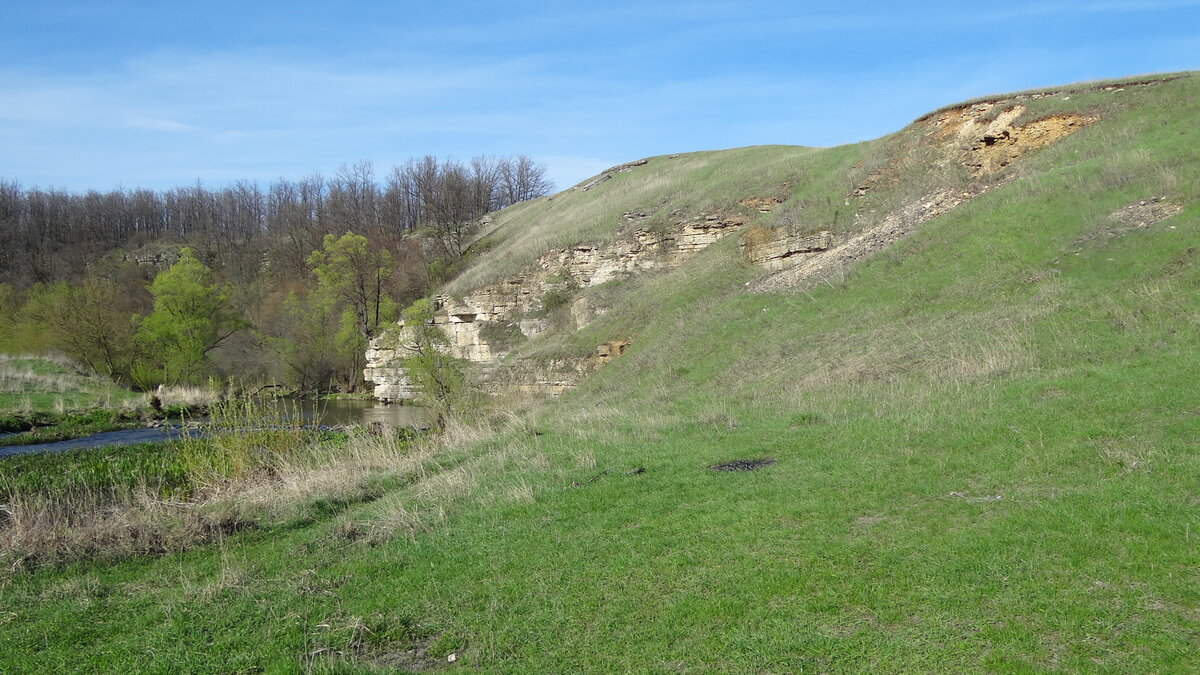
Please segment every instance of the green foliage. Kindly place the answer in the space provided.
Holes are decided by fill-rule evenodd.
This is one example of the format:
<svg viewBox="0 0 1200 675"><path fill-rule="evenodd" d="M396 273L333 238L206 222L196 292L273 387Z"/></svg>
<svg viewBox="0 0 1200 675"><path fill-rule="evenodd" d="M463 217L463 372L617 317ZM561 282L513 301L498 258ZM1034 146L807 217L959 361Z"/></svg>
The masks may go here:
<svg viewBox="0 0 1200 675"><path fill-rule="evenodd" d="M349 232L339 237L329 234L323 239L323 250L312 252L307 261L317 280L318 288L310 297L314 307L332 316L336 324L331 344L346 365L346 382L350 390L356 389L361 376L363 355L371 338L377 334L381 326L395 320L397 307L387 292L394 269L391 253L387 249L371 247L366 237Z"/></svg>
<svg viewBox="0 0 1200 675"><path fill-rule="evenodd" d="M44 348L46 341L35 324L22 311L25 304L25 295L7 284L0 284L0 353L17 354L37 352Z"/></svg>
<svg viewBox="0 0 1200 675"><path fill-rule="evenodd" d="M63 283L33 286L21 311L12 318L15 332L23 330L37 337L43 349L50 347L83 364L95 372L120 382L128 382L131 370L139 357L139 349L124 292L113 283L98 279L88 279L81 286Z"/></svg>
<svg viewBox="0 0 1200 675"><path fill-rule="evenodd" d="M542 308L547 314L571 303L574 294L570 289L562 288L560 289L549 289L543 294L542 301Z"/></svg>
<svg viewBox="0 0 1200 675"><path fill-rule="evenodd" d="M260 327L261 336L283 365L283 376L287 382L295 383L302 392L320 388L334 378L335 372L345 372L345 367L338 361L334 344L332 317L332 300L317 293L302 294L291 290L284 299L278 317L269 325Z"/></svg>
<svg viewBox="0 0 1200 675"><path fill-rule="evenodd" d="M365 340L372 337L380 325L394 318L395 305L389 303L385 292L393 271L391 252L384 248L372 249L366 237L348 231L339 238L329 233L323 238L323 251L314 251L307 261L317 279L319 292L335 300L353 313L356 328Z"/></svg>
<svg viewBox="0 0 1200 675"><path fill-rule="evenodd" d="M448 340L440 328L432 324L435 313L430 299L420 299L402 312L402 318L411 338L412 342L403 346L409 352L403 361L408 376L420 393L418 402L434 411L439 428L444 426L450 417L462 404L466 395L464 372L459 361L447 353Z"/></svg>
<svg viewBox="0 0 1200 675"><path fill-rule="evenodd" d="M521 342L525 338L518 325L515 321L491 321L483 323L480 329L480 339L496 349L505 350Z"/></svg>
<svg viewBox="0 0 1200 675"><path fill-rule="evenodd" d="M154 310L139 322L138 336L149 351L150 358L163 373L166 382L194 382L202 380L206 373L210 352L245 324L230 305L228 288L213 281L212 271L198 260L190 248L183 248L177 263L157 276L149 288L154 300Z"/></svg>

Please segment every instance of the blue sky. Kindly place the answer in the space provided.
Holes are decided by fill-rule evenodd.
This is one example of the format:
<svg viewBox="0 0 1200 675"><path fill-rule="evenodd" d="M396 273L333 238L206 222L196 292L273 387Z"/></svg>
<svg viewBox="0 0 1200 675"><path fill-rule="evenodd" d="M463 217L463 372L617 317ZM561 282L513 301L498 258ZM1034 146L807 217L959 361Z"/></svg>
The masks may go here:
<svg viewBox="0 0 1200 675"><path fill-rule="evenodd" d="M76 190L145 187L159 189L202 181L208 186L335 173L340 164L371 159L379 174L413 156L529 155L546 164L560 189L612 165L657 154L764 144L836 145L883 136L933 108L978 95L1128 75L1200 68L1200 1L874 3L726 2L246 2L0 2L0 176L24 185Z"/></svg>

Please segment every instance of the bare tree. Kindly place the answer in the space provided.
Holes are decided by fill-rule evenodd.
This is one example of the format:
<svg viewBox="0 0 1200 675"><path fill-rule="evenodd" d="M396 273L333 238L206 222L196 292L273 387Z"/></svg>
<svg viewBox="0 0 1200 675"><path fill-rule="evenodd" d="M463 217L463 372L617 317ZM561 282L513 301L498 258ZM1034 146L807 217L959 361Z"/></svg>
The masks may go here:
<svg viewBox="0 0 1200 675"><path fill-rule="evenodd" d="M553 182L547 177L547 170L545 166L537 163L526 155L520 155L503 162L500 186L500 190L504 198L504 206L544 196L550 193L553 189Z"/></svg>

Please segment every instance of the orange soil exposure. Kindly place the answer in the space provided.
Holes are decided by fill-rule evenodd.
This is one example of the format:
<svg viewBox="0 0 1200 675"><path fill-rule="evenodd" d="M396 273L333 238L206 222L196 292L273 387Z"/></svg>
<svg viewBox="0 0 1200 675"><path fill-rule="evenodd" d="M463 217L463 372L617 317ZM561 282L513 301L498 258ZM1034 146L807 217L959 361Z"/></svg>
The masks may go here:
<svg viewBox="0 0 1200 675"><path fill-rule="evenodd" d="M772 210L782 202L781 199L773 197L764 197L762 198L749 198L743 199L738 202L742 206L764 212L768 212Z"/></svg>
<svg viewBox="0 0 1200 675"><path fill-rule="evenodd" d="M1098 117L1070 114L1053 115L1018 126L1012 123L1027 109L1022 105L1015 105L993 116L991 112L1000 103L982 103L944 112L931 121L931 138L947 144L947 150L978 176L996 173L1030 150L1046 146L1098 120Z"/></svg>

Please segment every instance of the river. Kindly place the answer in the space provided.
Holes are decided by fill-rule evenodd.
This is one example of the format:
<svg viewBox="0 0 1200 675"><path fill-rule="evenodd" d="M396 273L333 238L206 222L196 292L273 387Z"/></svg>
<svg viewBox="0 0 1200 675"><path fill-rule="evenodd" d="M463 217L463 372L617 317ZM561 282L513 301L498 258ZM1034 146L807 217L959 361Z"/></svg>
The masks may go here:
<svg viewBox="0 0 1200 675"><path fill-rule="evenodd" d="M305 426L332 427L360 424L365 426L377 422L393 427L424 428L430 425L432 417L427 409L415 406L386 405L373 400L287 400L259 402L266 419L292 420L298 412ZM179 419L171 419L161 428L145 428L97 433L89 436L57 442L15 446L0 446L0 458L28 453L55 453L84 448L127 445L173 440L198 430L183 428ZM204 417L187 418L182 422L203 424L209 421Z"/></svg>

